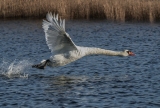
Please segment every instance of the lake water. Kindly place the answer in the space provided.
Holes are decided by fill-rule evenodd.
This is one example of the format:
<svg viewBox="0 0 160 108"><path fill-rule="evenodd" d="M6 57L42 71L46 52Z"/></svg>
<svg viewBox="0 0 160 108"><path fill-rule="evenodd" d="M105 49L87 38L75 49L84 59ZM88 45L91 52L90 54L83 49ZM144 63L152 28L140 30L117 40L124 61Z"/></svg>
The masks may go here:
<svg viewBox="0 0 160 108"><path fill-rule="evenodd" d="M42 70L31 68L31 65L39 63L43 59L47 59L51 54L46 44L43 30L41 26L43 20L1 20L0 23L0 107L3 108L160 108L160 24L136 23L116 23L104 21L87 21L79 20L66 21L66 30L70 35L75 44L81 46L90 46L113 50L123 50L128 49L134 52L137 56L127 57L97 56L88 56L65 66L56 68L50 68L48 67L44 70Z"/></svg>

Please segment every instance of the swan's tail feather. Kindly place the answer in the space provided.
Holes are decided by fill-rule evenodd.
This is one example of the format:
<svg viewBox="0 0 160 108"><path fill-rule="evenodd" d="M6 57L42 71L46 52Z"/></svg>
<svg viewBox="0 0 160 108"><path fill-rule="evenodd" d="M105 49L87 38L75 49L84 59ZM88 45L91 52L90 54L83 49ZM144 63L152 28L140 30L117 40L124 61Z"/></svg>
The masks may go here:
<svg viewBox="0 0 160 108"><path fill-rule="evenodd" d="M32 65L32 68L44 69L47 65L47 62L48 64L49 60L44 60L40 63L35 65Z"/></svg>

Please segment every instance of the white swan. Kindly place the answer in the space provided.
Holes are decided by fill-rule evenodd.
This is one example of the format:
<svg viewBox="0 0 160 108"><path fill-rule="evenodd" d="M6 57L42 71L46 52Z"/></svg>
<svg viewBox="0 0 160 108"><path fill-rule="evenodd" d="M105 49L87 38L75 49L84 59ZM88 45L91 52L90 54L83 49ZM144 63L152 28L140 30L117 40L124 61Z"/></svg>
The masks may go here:
<svg viewBox="0 0 160 108"><path fill-rule="evenodd" d="M65 30L65 20L61 20L61 18L59 22L58 21L58 15L55 16L55 13L53 17L51 13L48 13L46 16L47 21L45 20L43 20L43 27L45 34L45 36L47 44L53 55L48 60L44 60L39 64L31 66L36 68L43 69L44 69L45 66L49 66L53 67L62 66L68 64L81 58L88 55L94 55L99 54L113 56L132 56L135 54L128 50L120 51L114 51L97 48L91 47L86 47L76 46L72 40L69 35Z"/></svg>

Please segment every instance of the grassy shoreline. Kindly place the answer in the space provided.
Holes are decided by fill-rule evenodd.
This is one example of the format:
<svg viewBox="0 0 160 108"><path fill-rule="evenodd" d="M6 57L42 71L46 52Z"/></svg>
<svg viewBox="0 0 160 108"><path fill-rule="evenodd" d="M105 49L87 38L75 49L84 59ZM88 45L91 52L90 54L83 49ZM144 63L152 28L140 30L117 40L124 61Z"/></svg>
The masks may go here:
<svg viewBox="0 0 160 108"><path fill-rule="evenodd" d="M155 22L160 21L160 0L1 0L0 3L0 17L1 19L10 18L31 18L29 17L41 18L45 17L46 13L50 11L50 12L57 13L63 18L70 19L105 19L113 21L119 21L123 22L128 21L140 21Z"/></svg>

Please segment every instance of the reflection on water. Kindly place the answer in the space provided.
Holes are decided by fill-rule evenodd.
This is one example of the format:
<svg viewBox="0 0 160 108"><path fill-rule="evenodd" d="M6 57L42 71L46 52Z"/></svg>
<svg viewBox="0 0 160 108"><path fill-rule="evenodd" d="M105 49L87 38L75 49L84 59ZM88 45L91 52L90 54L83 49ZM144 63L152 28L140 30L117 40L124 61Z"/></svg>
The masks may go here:
<svg viewBox="0 0 160 108"><path fill-rule="evenodd" d="M97 56L91 56L85 57L77 61L62 67L54 68L47 68L44 70L34 69L30 68L32 64L40 62L43 59L47 59L51 54L46 44L43 30L41 26L41 21L37 20L12 20L10 21L0 21L0 74L0 107L7 108L26 108L30 107L39 108L54 108L52 107L61 108L61 107L68 108L76 107L89 108L122 108L130 107L132 108L141 107L143 108L148 107L155 108L160 106L159 101L160 87L159 80L160 74L159 72L160 68L159 64L160 62L159 58L160 58L159 52L160 48L160 28L159 24L151 24L139 23L135 24L129 23L112 23L104 21L66 21L66 31L68 32L75 43L80 46L88 46L97 47L114 50L121 50L128 49L134 52L137 55L133 57L119 57Z"/></svg>
<svg viewBox="0 0 160 108"><path fill-rule="evenodd" d="M53 81L54 84L59 85L67 84L71 83L72 84L73 83L77 83L84 82L88 79L84 76L78 76L80 77L76 76L78 77L74 76L57 76L59 77L52 78L49 80Z"/></svg>

